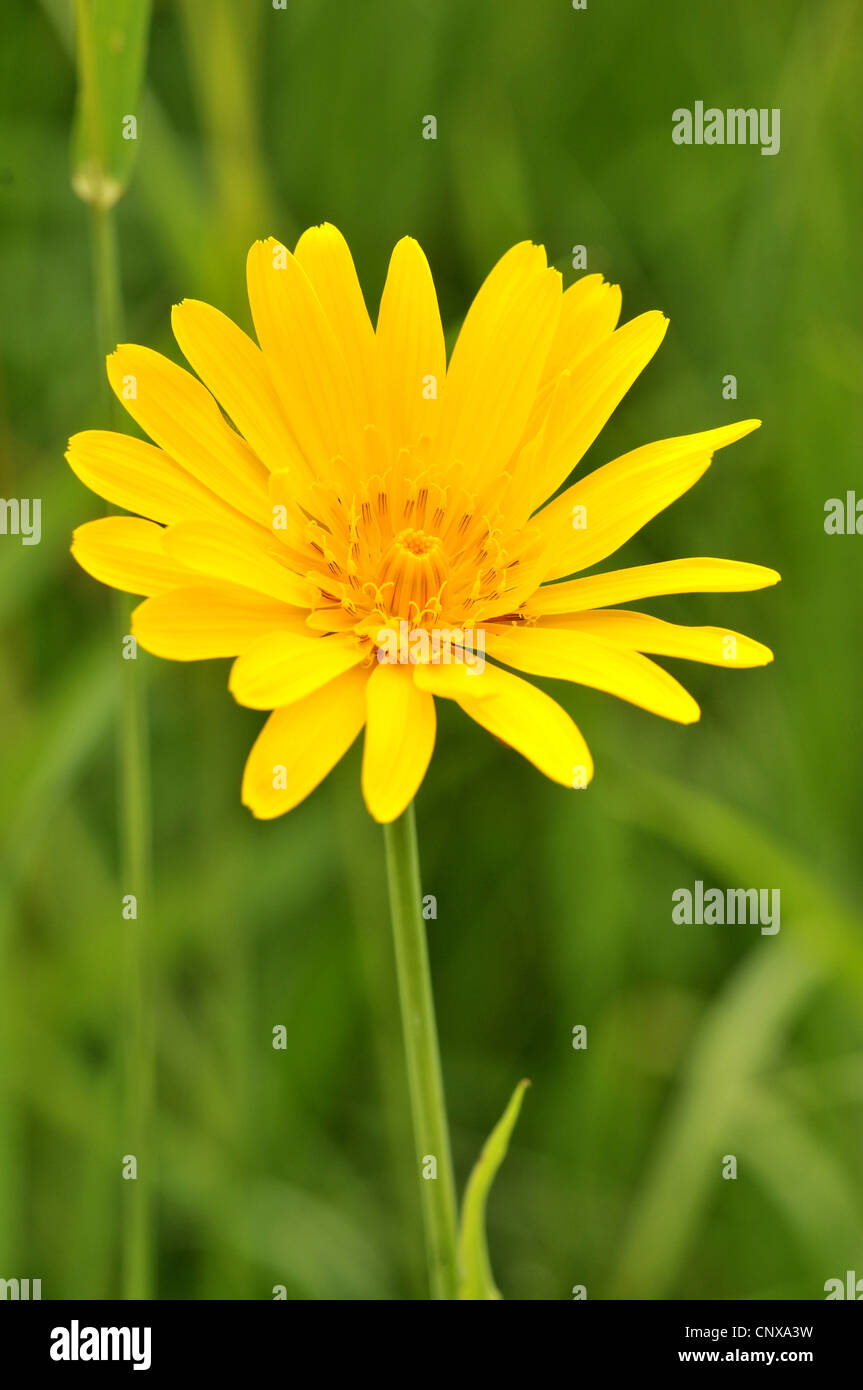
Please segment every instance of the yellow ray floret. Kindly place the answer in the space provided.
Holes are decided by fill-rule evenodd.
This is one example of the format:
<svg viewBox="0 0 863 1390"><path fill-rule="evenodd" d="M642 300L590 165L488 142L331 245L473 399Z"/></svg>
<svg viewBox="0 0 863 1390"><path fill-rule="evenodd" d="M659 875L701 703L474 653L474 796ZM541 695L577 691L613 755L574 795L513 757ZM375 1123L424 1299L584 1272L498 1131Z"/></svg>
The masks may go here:
<svg viewBox="0 0 863 1390"><path fill-rule="evenodd" d="M525 242L509 250L487 276L464 320L449 363L432 274L418 242L404 237L393 251L375 324L369 315L347 243L328 223L304 232L293 252L275 238L254 243L246 265L256 342L211 305L186 299L172 311L173 333L191 371L146 347L122 344L108 357L108 378L120 402L152 442L92 429L71 438L66 459L85 486L130 514L87 522L76 529L71 550L81 567L103 583L145 598L133 614L133 631L142 648L175 661L233 657L229 686L239 703L271 712L247 760L241 797L256 816L269 819L290 810L312 792L365 728L361 786L370 813L384 823L400 815L422 784L436 738L435 699L451 700L477 723L565 788L585 787L594 773L589 749L568 712L517 672L590 686L682 724L698 719L698 705L653 656L745 668L770 662L768 647L730 629L680 626L618 605L664 594L756 590L779 580L774 569L713 558L684 559L585 575L697 482L717 452L759 426L750 420L642 446L562 487L660 344L669 325L653 310L619 326L621 291L590 274L564 290L542 247Z"/></svg>

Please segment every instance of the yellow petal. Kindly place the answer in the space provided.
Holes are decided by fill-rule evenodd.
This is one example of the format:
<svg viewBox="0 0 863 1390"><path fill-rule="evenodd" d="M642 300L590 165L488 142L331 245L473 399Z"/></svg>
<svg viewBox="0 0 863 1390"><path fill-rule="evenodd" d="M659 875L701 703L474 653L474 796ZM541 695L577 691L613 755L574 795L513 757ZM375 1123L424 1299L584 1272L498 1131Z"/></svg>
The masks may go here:
<svg viewBox="0 0 863 1390"><path fill-rule="evenodd" d="M541 426L549 406L556 383L562 372L571 371L601 342L612 334L618 323L621 307L621 292L619 286L606 283L601 274L590 274L582 277L564 291L561 302L561 313L556 332L546 359L537 395L525 433L525 442L534 436Z"/></svg>
<svg viewBox="0 0 863 1390"><path fill-rule="evenodd" d="M256 817L264 819L274 818L292 809L314 790L351 746L365 721L365 688L368 677L367 670L354 669L336 678L320 689L286 708L276 710L270 715L250 753L243 776L242 799Z"/></svg>
<svg viewBox="0 0 863 1390"><path fill-rule="evenodd" d="M362 770L362 788L368 810L378 822L387 823L398 818L417 793L430 761L435 741L436 721L433 698L413 681L414 669L409 666L377 664L366 686L367 721Z"/></svg>
<svg viewBox="0 0 863 1390"><path fill-rule="evenodd" d="M191 375L165 357L145 347L129 344L119 346L107 359L108 378L117 397L149 437L198 480L239 511L257 521L267 522L267 471L249 447L227 423L210 393Z"/></svg>
<svg viewBox="0 0 863 1390"><path fill-rule="evenodd" d="M135 609L132 615L132 631L142 648L158 656L182 661L237 656L266 634L278 631L295 632L304 628L303 620L296 611L277 601L227 583L206 585L202 583L170 591L149 599Z"/></svg>
<svg viewBox="0 0 863 1390"><path fill-rule="evenodd" d="M510 672L488 664L481 671L452 664L417 667L416 683L433 695L453 699L472 718L496 737L515 749L552 780L570 788L586 786L593 774L593 762L583 736L568 714L550 696Z"/></svg>
<svg viewBox="0 0 863 1390"><path fill-rule="evenodd" d="M544 381L551 382L562 370L570 370L602 341L610 336L617 326L621 308L621 292L619 286L606 283L601 273L583 276L567 288L562 297L560 320L544 368Z"/></svg>
<svg viewBox="0 0 863 1390"><path fill-rule="evenodd" d="M162 547L163 528L151 522L135 517L112 517L99 518L75 529L71 551L78 564L88 573L100 581L125 592L148 596L187 584L191 578L189 570L167 557Z"/></svg>
<svg viewBox="0 0 863 1390"><path fill-rule="evenodd" d="M153 520L167 523L196 518L208 518L234 522L246 529L253 525L182 468L161 449L139 439L108 431L90 430L75 434L69 441L66 458L73 471L87 487L113 504Z"/></svg>
<svg viewBox="0 0 863 1390"><path fill-rule="evenodd" d="M533 519L548 541L546 579L554 579L591 566L613 553L654 517L689 489L707 469L714 451L736 441L760 426L760 421L750 420L708 431L648 444L592 472L561 494Z"/></svg>
<svg viewBox="0 0 863 1390"><path fill-rule="evenodd" d="M559 411L556 429L547 435L542 451L533 456L529 453L516 461L514 487L523 489L531 510L553 494L585 454L633 383L657 350L666 332L668 321L659 311L650 311L630 321L599 343L578 365L569 378L567 409Z"/></svg>
<svg viewBox="0 0 863 1390"><path fill-rule="evenodd" d="M568 680L618 696L651 712L682 723L694 722L699 716L698 705L688 692L668 673L640 653L618 647L582 633L546 628L515 629L493 626L486 627L486 647L490 655L507 665L537 676Z"/></svg>
<svg viewBox="0 0 863 1390"><path fill-rule="evenodd" d="M305 474L305 462L291 433L280 402L271 383L261 350L233 321L216 308L200 301L186 299L172 309L172 325L175 337L185 357L261 460L270 469L298 468Z"/></svg>
<svg viewBox="0 0 863 1390"><path fill-rule="evenodd" d="M272 709L287 705L304 697L365 660L367 653L353 637L340 634L323 637L312 636L307 629L303 635L298 632L276 632L263 637L246 650L233 665L229 681L229 689L240 704L259 709Z"/></svg>
<svg viewBox="0 0 863 1390"><path fill-rule="evenodd" d="M780 576L775 570L763 566L730 560L698 557L650 564L542 586L530 599L529 610L532 615L562 614L621 603L658 595L703 592L737 592L755 590L778 583Z"/></svg>
<svg viewBox="0 0 863 1390"><path fill-rule="evenodd" d="M256 333L293 434L314 473L325 473L332 456L349 456L363 423L354 383L336 334L303 268L283 245L272 239L252 245L247 262L248 291Z"/></svg>
<svg viewBox="0 0 863 1390"><path fill-rule="evenodd" d="M349 248L342 234L330 223L307 229L299 239L294 252L295 258L306 274L336 335L355 385L363 424L377 419L374 332Z"/></svg>
<svg viewBox="0 0 863 1390"><path fill-rule="evenodd" d="M544 480L545 462L553 453L560 431L568 428L569 422L577 406L577 386L570 371L564 371L558 375L551 391L545 395L543 410L525 433L530 435L532 427L537 429L532 438L522 444L508 473L502 478L497 490L497 498L508 530L515 531L526 527L538 503L548 496Z"/></svg>
<svg viewBox="0 0 863 1390"><path fill-rule="evenodd" d="M727 629L706 626L694 627L675 625L648 614L628 610L607 609L542 619L540 625L585 633L607 642L640 652L682 658L720 666L756 667L771 662L774 656L769 648L751 638Z"/></svg>
<svg viewBox="0 0 863 1390"><path fill-rule="evenodd" d="M525 429L560 313L561 277L557 271L547 268L544 249L525 242L509 251L490 273L469 310L455 346L447 376L436 451L444 461L455 460L462 464L465 487L477 488L492 482L507 465Z"/></svg>
<svg viewBox="0 0 863 1390"><path fill-rule="evenodd" d="M284 549L274 539L268 542L263 532L260 540L254 540L226 524L210 521L189 521L170 526L162 533L164 552L179 563L212 579L223 580L252 589L296 607L310 608L317 594L307 581L291 571L283 562Z"/></svg>
<svg viewBox="0 0 863 1390"><path fill-rule="evenodd" d="M443 331L433 279L424 252L415 240L406 236L394 247L382 296L377 324L376 347L384 413L382 424L396 448L414 446L422 434L434 434L446 377L446 356Z"/></svg>

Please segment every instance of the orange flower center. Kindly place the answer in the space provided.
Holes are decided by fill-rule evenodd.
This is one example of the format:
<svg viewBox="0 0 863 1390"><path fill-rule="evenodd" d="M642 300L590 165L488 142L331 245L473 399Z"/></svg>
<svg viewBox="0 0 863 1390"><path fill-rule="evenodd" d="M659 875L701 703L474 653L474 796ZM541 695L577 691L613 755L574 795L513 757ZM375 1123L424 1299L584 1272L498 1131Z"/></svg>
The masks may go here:
<svg viewBox="0 0 863 1390"><path fill-rule="evenodd" d="M400 532L395 539L395 544L414 556L419 557L430 555L433 551L441 549L440 537L428 535L425 531L409 528Z"/></svg>
<svg viewBox="0 0 863 1390"><path fill-rule="evenodd" d="M381 586L392 585L389 607L394 615L407 618L415 618L425 612L430 605L439 608L442 589L447 577L448 569L444 547L440 538L421 529L407 528L397 534L383 557L381 568Z"/></svg>

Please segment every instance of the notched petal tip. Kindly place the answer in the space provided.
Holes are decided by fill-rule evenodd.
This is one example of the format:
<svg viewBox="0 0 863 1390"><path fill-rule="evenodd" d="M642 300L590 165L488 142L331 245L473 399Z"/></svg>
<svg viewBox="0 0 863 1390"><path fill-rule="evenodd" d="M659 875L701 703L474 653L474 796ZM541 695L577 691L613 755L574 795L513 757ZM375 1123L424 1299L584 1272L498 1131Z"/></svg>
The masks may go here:
<svg viewBox="0 0 863 1390"><path fill-rule="evenodd" d="M634 325L639 325L642 330L647 330L657 335L659 343L664 338L670 324L670 318L664 311L657 309L650 309L628 320L616 330L619 334L625 330L635 331Z"/></svg>
<svg viewBox="0 0 863 1390"><path fill-rule="evenodd" d="M612 336L621 346L631 338L638 342L651 345L651 355L657 351L667 332L670 322L669 318L662 310L652 309L643 312L628 320L617 328ZM643 364L644 367L651 358L647 357Z"/></svg>
<svg viewBox="0 0 863 1390"><path fill-rule="evenodd" d="M512 246L498 261L497 266L504 260L516 262L518 258L522 258L534 273L539 273L556 267L549 266L547 251L545 244L526 239Z"/></svg>
<svg viewBox="0 0 863 1390"><path fill-rule="evenodd" d="M266 252L271 252L274 247L282 248L287 252L288 249L285 242L270 234L269 236L256 239L251 245L247 254L247 265Z"/></svg>
<svg viewBox="0 0 863 1390"><path fill-rule="evenodd" d="M275 820L296 808L292 804L280 807L261 802L254 796L248 796L241 794L241 803L256 821L263 822Z"/></svg>
<svg viewBox="0 0 863 1390"><path fill-rule="evenodd" d="M270 819L275 819L281 812L271 810L267 811L257 803L256 798L241 791L241 803L249 812L255 820L262 821Z"/></svg>
<svg viewBox="0 0 863 1390"><path fill-rule="evenodd" d="M149 355L149 360L164 355L158 353L154 350L139 344L128 342L122 342L116 344L113 350L106 354L105 360L106 368L109 372L111 368L117 366L121 359L133 353Z"/></svg>
<svg viewBox="0 0 863 1390"><path fill-rule="evenodd" d="M350 255L349 243L337 226L328 220L320 222L304 229L297 239L294 250L294 255L300 257L303 251L310 243L315 242L323 245L336 243L337 248L347 250Z"/></svg>
<svg viewBox="0 0 863 1390"><path fill-rule="evenodd" d="M622 290L619 283L608 280L602 272L595 272L575 277L569 287L582 286L589 282L594 282L597 295L606 300L616 301L619 314L622 303Z"/></svg>
<svg viewBox="0 0 863 1390"><path fill-rule="evenodd" d="M392 272L394 267L399 265L402 257L409 256L416 262L420 264L431 279L431 269L425 251L417 238L409 234L401 237L394 245L390 257L388 274Z"/></svg>

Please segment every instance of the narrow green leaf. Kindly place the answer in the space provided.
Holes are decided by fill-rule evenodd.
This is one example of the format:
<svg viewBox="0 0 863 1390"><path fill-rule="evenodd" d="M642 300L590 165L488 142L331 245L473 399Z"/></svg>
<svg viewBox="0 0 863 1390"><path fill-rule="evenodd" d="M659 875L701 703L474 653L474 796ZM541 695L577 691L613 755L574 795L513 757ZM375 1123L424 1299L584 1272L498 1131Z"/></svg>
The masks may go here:
<svg viewBox="0 0 863 1390"><path fill-rule="evenodd" d="M726 1138L737 1122L741 1104L755 1085L768 1086L772 1063L793 1023L825 977L825 972L785 940L749 952L709 1007L690 1047L687 1063L654 1144L653 1155L638 1187L626 1230L621 1234L618 1270L608 1296L615 1300L673 1297L677 1279L704 1220L716 1182L712 1181L714 1156L731 1148Z"/></svg>
<svg viewBox="0 0 863 1390"><path fill-rule="evenodd" d="M489 1190L508 1149L509 1141L520 1111L525 1090L530 1083L525 1079L518 1083L505 1111L482 1150L468 1182L463 1203L459 1239L460 1286L459 1300L500 1300L502 1295L495 1285L489 1260L485 1228L485 1214Z"/></svg>
<svg viewBox="0 0 863 1390"><path fill-rule="evenodd" d="M79 83L74 132L72 187L86 203L103 209L111 207L119 199L128 184L138 144L139 102L145 59L151 0L77 0L77 59Z"/></svg>

